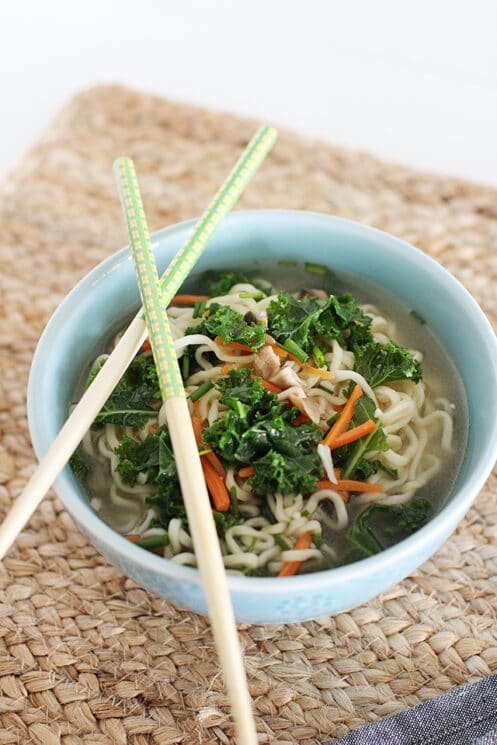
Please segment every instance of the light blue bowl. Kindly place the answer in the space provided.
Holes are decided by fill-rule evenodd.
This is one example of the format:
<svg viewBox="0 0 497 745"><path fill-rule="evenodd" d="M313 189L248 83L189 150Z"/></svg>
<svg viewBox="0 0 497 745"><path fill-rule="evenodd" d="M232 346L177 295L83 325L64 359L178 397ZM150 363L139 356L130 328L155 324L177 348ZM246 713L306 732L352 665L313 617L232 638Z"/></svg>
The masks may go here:
<svg viewBox="0 0 497 745"><path fill-rule="evenodd" d="M274 578L228 577L237 620L252 623L289 623L338 613L366 601L407 576L438 549L465 514L490 473L497 456L497 342L490 325L469 293L440 265L405 242L367 226L325 215L288 211L236 212L224 221L198 263L197 270L246 264L254 260L292 259L323 263L339 271L350 272L381 285L400 296L406 305L419 310L441 340L459 370L466 391L469 415L469 440L462 467L449 503L424 528L395 546L375 556L341 568L283 579ZM73 289L54 314L41 337L31 368L28 392L28 413L32 439L37 456L41 458L65 421L77 381L89 361L96 341L140 305L130 256L126 247L99 265ZM67 466L55 484L55 489L71 516L100 552L126 574L145 587L183 607L206 614L205 602L197 570L177 565L133 545L108 527L90 508L85 494ZM161 273L194 225L188 221L154 234L153 245Z"/></svg>

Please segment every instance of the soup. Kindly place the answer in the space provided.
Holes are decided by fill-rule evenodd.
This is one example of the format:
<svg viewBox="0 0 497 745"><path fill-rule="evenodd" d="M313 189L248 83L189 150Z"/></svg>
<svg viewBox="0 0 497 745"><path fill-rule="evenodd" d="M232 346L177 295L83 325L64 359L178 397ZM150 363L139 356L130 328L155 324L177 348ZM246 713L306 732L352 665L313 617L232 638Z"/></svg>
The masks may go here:
<svg viewBox="0 0 497 745"><path fill-rule="evenodd" d="M456 371L420 316L380 289L319 266L282 262L241 272L201 276L178 294L168 311L225 564L230 573L283 576L328 568L365 558L397 542L421 527L450 495L464 451L467 429L464 393ZM101 411L72 461L96 510L106 522L133 541L180 564L196 565L151 351L146 343ZM91 382L119 336L119 332L95 357L89 376Z"/></svg>

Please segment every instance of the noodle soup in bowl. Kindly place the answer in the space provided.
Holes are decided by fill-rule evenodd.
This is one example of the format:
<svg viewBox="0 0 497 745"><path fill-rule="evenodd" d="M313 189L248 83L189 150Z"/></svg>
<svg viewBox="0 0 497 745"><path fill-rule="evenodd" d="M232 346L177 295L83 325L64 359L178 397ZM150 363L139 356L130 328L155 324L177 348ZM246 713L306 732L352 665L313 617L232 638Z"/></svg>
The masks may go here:
<svg viewBox="0 0 497 745"><path fill-rule="evenodd" d="M202 425L202 448L220 458L231 503L227 512L216 510L236 619L252 623L288 623L334 614L365 602L412 572L442 544L462 518L488 477L497 455L497 341L486 319L467 291L435 261L401 240L363 225L325 215L286 211L235 212L222 223L188 281L188 292L204 295L211 279L224 271L237 273L235 284L216 289L213 299L182 304L170 310L187 391L197 400L193 414ZM185 608L205 614L206 607L185 524L167 465L168 440L151 388L152 417L122 422L105 417L83 443L82 458L97 466L81 481L68 465L54 486L72 517L103 555L143 586ZM39 458L45 453L81 392L89 372L139 306L139 297L129 252L125 248L98 266L69 293L46 327L33 361L28 394L28 412L33 443ZM193 227L185 222L153 235L153 248L162 273ZM250 326L248 345L222 337L226 305ZM137 365L135 387L151 383L151 361L145 348ZM160 447L163 471L161 501L154 503L159 455L150 454ZM236 438L237 427L250 416L258 434ZM286 322L304 312L298 332L288 334ZM336 319L334 339L322 340L331 317ZM161 556L129 541L129 533L144 545L160 547ZM304 322L317 308L312 339ZM331 292L341 303L324 307ZM354 417L345 423L347 407ZM295 468L284 471L293 457ZM347 301L349 291L358 302Z"/></svg>

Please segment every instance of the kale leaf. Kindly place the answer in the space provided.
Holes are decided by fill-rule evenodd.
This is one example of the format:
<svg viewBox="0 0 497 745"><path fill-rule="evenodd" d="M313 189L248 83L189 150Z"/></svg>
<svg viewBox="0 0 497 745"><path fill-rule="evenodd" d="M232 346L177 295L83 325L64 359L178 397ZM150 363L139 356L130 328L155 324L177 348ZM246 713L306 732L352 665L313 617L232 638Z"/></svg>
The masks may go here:
<svg viewBox="0 0 497 745"><path fill-rule="evenodd" d="M303 361L322 347L326 341L336 339L344 349L353 351L355 358L355 370L365 377L373 388L383 383L406 379L418 382L422 377L422 370L419 362L414 359L406 348L392 341L385 344L374 342L371 330L372 318L364 313L351 295L347 293L339 296L331 295L325 300L312 296L308 296L298 299L287 293L280 293L276 300L272 300L267 310L268 320L268 331L276 340ZM299 350L303 353L299 357Z"/></svg>
<svg viewBox="0 0 497 745"><path fill-rule="evenodd" d="M198 325L187 329L185 334L204 334L211 338L220 336L225 343L235 342L244 344L256 351L264 345L265 326L261 323L247 323L241 314L229 307L216 303L211 303L208 307L208 316Z"/></svg>
<svg viewBox="0 0 497 745"><path fill-rule="evenodd" d="M254 286L264 294L268 296L271 292L271 287L256 280L248 278L245 274L237 272L227 272L219 277L215 280L211 279L210 285L208 289L208 293L210 297L217 297L228 294L232 287L238 284L251 284Z"/></svg>
<svg viewBox="0 0 497 745"><path fill-rule="evenodd" d="M309 451L292 456L284 455L275 449L269 449L265 455L253 462L254 468L254 475L250 478L249 482L253 489L255 494L263 495L278 492L289 494L307 494L313 492L322 472L322 464L315 456L315 452Z"/></svg>
<svg viewBox="0 0 497 745"><path fill-rule="evenodd" d="M391 341L384 344L370 342L354 348L355 360L355 371L364 376L372 388L388 382L408 379L417 382L422 379L422 371L420 363L412 357L406 348L392 341Z"/></svg>
<svg viewBox="0 0 497 745"><path fill-rule="evenodd" d="M268 322L268 332L283 346L290 340L299 347L308 355L313 354L314 347L320 348L324 340L337 339L341 345L348 349L357 344L372 340L370 328L371 318L364 314L350 294L345 294L340 296L330 295L327 301L310 295L298 299L287 293L279 293L277 299L271 301L267 310Z"/></svg>
<svg viewBox="0 0 497 745"><path fill-rule="evenodd" d="M229 375L218 381L217 386L221 393L221 403L228 407L228 411L203 432L203 441L211 446L227 465L238 468L248 464L254 466L254 475L248 480L257 495L281 491L287 493L308 493L312 491L322 472L322 465L315 448L322 436L318 426L306 423L297 426L291 423L299 413L293 407L289 409L277 396L264 388L260 378L253 378L250 369L231 370Z"/></svg>
<svg viewBox="0 0 497 745"><path fill-rule="evenodd" d="M133 361L122 377L97 416L92 426L94 428L105 423L109 423L122 426L143 427L149 419L157 415L157 406L161 396L156 368L152 357L143 354L135 357ZM92 369L89 376L92 380L95 376Z"/></svg>
<svg viewBox="0 0 497 745"><path fill-rule="evenodd" d="M87 474L89 470L89 466L85 459L79 450L74 452L69 461L69 463L76 477L80 479L84 479Z"/></svg>
<svg viewBox="0 0 497 745"><path fill-rule="evenodd" d="M119 458L116 469L124 483L128 485L133 486L137 483L138 475L144 473L153 480L157 475L159 467L159 451L160 435L155 433L151 433L142 441L138 441L128 435L124 435L121 440L120 444L115 451Z"/></svg>
<svg viewBox="0 0 497 745"><path fill-rule="evenodd" d="M428 520L432 513L430 502L426 498L419 497L404 505L390 505L374 504L364 510L353 523L346 533L346 549L341 561L344 564L359 560L375 554L407 537L423 526Z"/></svg>
<svg viewBox="0 0 497 745"><path fill-rule="evenodd" d="M157 506L161 524L167 527L169 520L174 517L182 519L186 523L186 514L181 493L169 432L166 427L161 427L157 433L151 433L141 442L137 441L131 437L125 435L116 450L119 460L116 468L124 483L134 486L137 482L138 474L143 473L147 474L149 483L156 487L154 493L147 498L147 502Z"/></svg>

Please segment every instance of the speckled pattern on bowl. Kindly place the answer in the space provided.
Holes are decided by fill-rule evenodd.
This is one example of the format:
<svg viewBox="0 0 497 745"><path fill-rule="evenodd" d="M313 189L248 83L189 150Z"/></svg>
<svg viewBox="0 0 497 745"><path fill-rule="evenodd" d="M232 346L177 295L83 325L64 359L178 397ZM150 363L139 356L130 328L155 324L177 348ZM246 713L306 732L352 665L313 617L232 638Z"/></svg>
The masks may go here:
<svg viewBox="0 0 497 745"><path fill-rule="evenodd" d="M375 556L342 568L282 579L229 577L228 581L237 620L252 623L285 623L306 620L343 611L370 599L409 574L438 549L464 516L489 474L497 456L497 341L489 324L470 294L434 260L397 238L363 225L326 215L289 211L235 212L223 222L198 263L195 271L250 263L256 260L293 259L324 263L338 271L347 271L374 282L403 298L404 303L419 310L441 340L460 372L466 391L469 415L469 439L463 463L449 502L424 528L395 546ZM38 457L44 454L64 422L77 380L88 362L95 343L116 321L129 315L140 304L131 260L126 247L99 265L72 290L50 320L40 340L32 364L28 393L28 415L33 444ZM102 554L141 585L183 607L205 614L206 608L197 570L169 562L132 544L109 528L91 509L85 495L68 466L56 481L55 490L74 520ZM161 273L193 227L192 221L161 230L153 236L153 247Z"/></svg>

